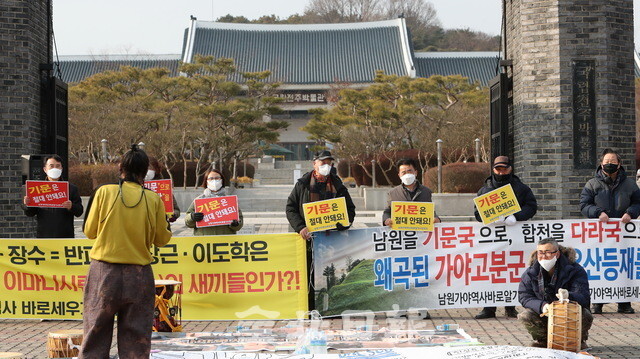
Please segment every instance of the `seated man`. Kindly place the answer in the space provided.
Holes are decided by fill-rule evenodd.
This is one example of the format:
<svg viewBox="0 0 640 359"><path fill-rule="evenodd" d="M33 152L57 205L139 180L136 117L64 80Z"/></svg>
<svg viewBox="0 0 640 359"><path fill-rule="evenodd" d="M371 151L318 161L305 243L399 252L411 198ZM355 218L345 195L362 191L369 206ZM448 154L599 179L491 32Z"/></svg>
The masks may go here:
<svg viewBox="0 0 640 359"><path fill-rule="evenodd" d="M568 299L582 305L582 348L586 348L586 342L593 318L589 310L590 300L589 284L586 272L582 266L576 262L576 254L574 248L562 247L551 237L538 241L537 250L531 259L530 266L523 274L518 291L519 302L526 310L518 315L518 319L522 321L534 340L532 347L546 347L548 318L539 315L547 312L549 304L557 300L556 295L560 289L568 291Z"/></svg>

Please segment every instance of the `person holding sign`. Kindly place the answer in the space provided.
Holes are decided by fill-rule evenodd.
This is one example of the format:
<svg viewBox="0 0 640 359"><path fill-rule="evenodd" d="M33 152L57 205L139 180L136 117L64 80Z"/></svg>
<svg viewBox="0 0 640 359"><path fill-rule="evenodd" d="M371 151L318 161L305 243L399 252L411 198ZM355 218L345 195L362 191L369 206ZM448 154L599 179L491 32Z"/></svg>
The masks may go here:
<svg viewBox="0 0 640 359"><path fill-rule="evenodd" d="M603 222L607 222L612 218L620 218L622 223L627 223L636 218L640 215L640 190L634 180L626 175L625 171L621 164L621 159L617 152L610 149L604 149L602 156L601 163L596 170L595 176L586 183L580 195L580 207L582 214L588 218L596 218ZM636 313L629 302L619 302L617 313L631 314ZM592 314L602 314L603 303L595 303L592 309Z"/></svg>
<svg viewBox="0 0 640 359"><path fill-rule="evenodd" d="M155 157L149 156L149 167L145 176L145 181L149 181L163 179L162 172L164 167L160 163ZM169 218L169 222L175 222L179 218L180 214L180 209L174 195L173 197L173 212Z"/></svg>
<svg viewBox="0 0 640 359"><path fill-rule="evenodd" d="M37 227L36 238L74 238L74 217L80 217L84 210L78 189L75 185L68 183L69 192L68 195L68 200L62 203L62 208L28 207L32 204L30 197L26 195L23 199L22 207L25 214L30 217L37 216ZM60 181L62 176L63 169L61 156L56 155L49 155L44 158L44 166L43 171L46 173L47 181Z"/></svg>
<svg viewBox="0 0 640 359"><path fill-rule="evenodd" d="M480 196L506 185L510 184L514 192L521 209L520 211L494 222L497 225L514 225L519 221L525 221L530 219L537 213L537 201L531 189L520 180L517 176L513 174L513 168L508 156L499 156L494 159L492 173L485 181L484 185L476 194ZM484 307L480 313L475 316L475 319L480 319L495 318L496 314L496 307ZM507 317L515 318L518 314L514 306L505 306L505 312ZM474 210L476 220L481 222L482 219L476 207Z"/></svg>
<svg viewBox="0 0 640 359"><path fill-rule="evenodd" d="M432 191L427 187L423 185L416 180L418 173L416 161L412 159L400 159L396 165L398 169L398 176L402 183L389 191L388 196L387 206L383 213L382 220L384 226L392 226L391 213L391 203L395 201L406 202L432 202ZM434 223L440 223L440 218L436 215L434 218Z"/></svg>
<svg viewBox="0 0 640 359"><path fill-rule="evenodd" d="M114 317L118 318L117 340L119 358L149 358L151 345L151 325L153 321L155 294L154 274L151 265L153 258L150 252L151 245L163 246L168 243L172 235L162 200L156 193L142 187L149 163L147 155L134 144L131 149L123 155L120 165L121 178L118 184L109 184L99 187L89 201L83 229L87 238L96 240L90 252L91 263L84 290L84 302L83 321L84 337L79 358L108 358L112 340Z"/></svg>
<svg viewBox="0 0 640 359"><path fill-rule="evenodd" d="M296 183L291 193L288 198L286 206L286 215L289 222L294 231L298 233L305 239L311 239L311 233L306 225L304 213L303 204L313 202L341 197L345 198L349 222L352 223L355 217L355 207L348 191L336 173L333 163L334 159L328 149L315 154L313 162L314 170L303 175ZM338 224L336 230L345 230L349 227Z"/></svg>
<svg viewBox="0 0 640 359"><path fill-rule="evenodd" d="M185 225L190 228L194 228L194 235L227 235L234 234L243 227L243 216L241 210L237 208L238 216L238 220L234 220L229 224L205 227L199 227L196 222L202 222L205 218L205 213L196 210L195 200L218 197L224 197L230 195L228 188L223 187L224 177L220 170L209 168L205 173L204 179L201 187L204 187L204 192L194 200L188 209L185 214Z"/></svg>
<svg viewBox="0 0 640 359"><path fill-rule="evenodd" d="M577 302L582 308L582 350L587 347L588 332L592 324L593 316L589 310L590 296L588 277L586 271L576 260L576 251L572 248L560 246L556 240L551 238L539 240L536 251L532 253L530 265L522 275L518 291L518 300L525 309L518 317L534 340L532 347L547 347L548 318L540 315L547 312L550 304L558 299L557 293L562 297Z"/></svg>

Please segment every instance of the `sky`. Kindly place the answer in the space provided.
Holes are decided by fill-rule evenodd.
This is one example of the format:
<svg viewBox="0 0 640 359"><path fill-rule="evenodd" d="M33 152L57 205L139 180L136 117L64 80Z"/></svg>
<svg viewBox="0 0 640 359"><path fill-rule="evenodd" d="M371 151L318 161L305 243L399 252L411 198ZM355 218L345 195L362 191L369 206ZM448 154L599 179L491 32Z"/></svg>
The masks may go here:
<svg viewBox="0 0 640 359"><path fill-rule="evenodd" d="M80 0L53 0L54 29L58 55L150 54L179 54L181 50L184 30L189 24L190 15L196 16L200 20L211 20L227 14L255 19L261 16L274 14L284 19L293 13L303 13L307 0L181 0L114 0L102 1ZM458 28L466 28L487 33L491 35L498 35L500 31L501 13L501 0L430 0L436 10L442 25L445 29ZM635 18L640 18L640 0L634 2ZM635 38L640 39L640 22L635 29Z"/></svg>

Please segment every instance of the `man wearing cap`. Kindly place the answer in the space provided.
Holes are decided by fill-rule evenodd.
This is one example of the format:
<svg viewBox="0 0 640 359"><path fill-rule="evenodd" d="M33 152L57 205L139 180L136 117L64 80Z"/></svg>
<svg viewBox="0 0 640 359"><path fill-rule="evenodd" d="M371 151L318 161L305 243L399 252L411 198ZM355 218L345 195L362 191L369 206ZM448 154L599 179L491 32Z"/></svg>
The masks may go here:
<svg viewBox="0 0 640 359"><path fill-rule="evenodd" d="M24 196L22 205L25 215L30 217L37 216L37 238L74 238L74 216L79 217L83 214L83 207L80 195L77 187L69 182L69 199L62 203L63 208L51 208L29 207L30 203L30 197ZM56 155L49 155L43 159L44 163L43 170L46 174L48 181L56 181L61 180L63 169L61 156Z"/></svg>
<svg viewBox="0 0 640 359"><path fill-rule="evenodd" d="M497 225L514 225L519 221L525 221L530 219L537 213L537 202L532 190L513 174L513 168L508 156L499 156L494 159L492 174L486 179L484 184L477 194L479 196L506 185L511 184L513 190L522 210L496 222ZM495 318L496 314L496 307L485 307L479 314L475 316L475 319ZM506 306L505 309L506 316L516 318L518 314L514 306ZM477 221L481 221L480 215L476 207L474 215Z"/></svg>
<svg viewBox="0 0 640 359"><path fill-rule="evenodd" d="M612 218L619 218L622 223L627 223L636 218L640 215L640 190L634 180L626 175L625 171L621 164L621 159L618 153L610 149L604 149L600 165L596 168L595 176L586 183L580 195L580 207L582 214L588 218L598 219L603 222L607 222ZM619 302L617 313L630 314L636 313L630 302ZM594 303L591 312L594 314L602 314L603 303Z"/></svg>
<svg viewBox="0 0 640 359"><path fill-rule="evenodd" d="M296 183L291 193L288 198L286 206L286 215L291 227L305 239L311 239L311 234L306 226L302 204L307 203L341 197L345 198L349 220L349 224L353 222L355 215L355 207L348 191L336 173L333 163L334 159L329 151L325 150L315 154L313 162L314 170L304 174ZM349 228L338 225L338 231Z"/></svg>

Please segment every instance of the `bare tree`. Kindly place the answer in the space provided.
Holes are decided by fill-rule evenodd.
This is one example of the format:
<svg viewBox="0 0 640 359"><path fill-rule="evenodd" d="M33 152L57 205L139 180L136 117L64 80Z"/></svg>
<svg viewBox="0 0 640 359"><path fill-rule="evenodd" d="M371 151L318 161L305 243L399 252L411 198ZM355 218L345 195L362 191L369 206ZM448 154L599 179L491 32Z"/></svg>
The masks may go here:
<svg viewBox="0 0 640 359"><path fill-rule="evenodd" d="M381 20L384 16L384 6L381 0L311 0L305 9L305 15L310 21L318 23L358 22Z"/></svg>

